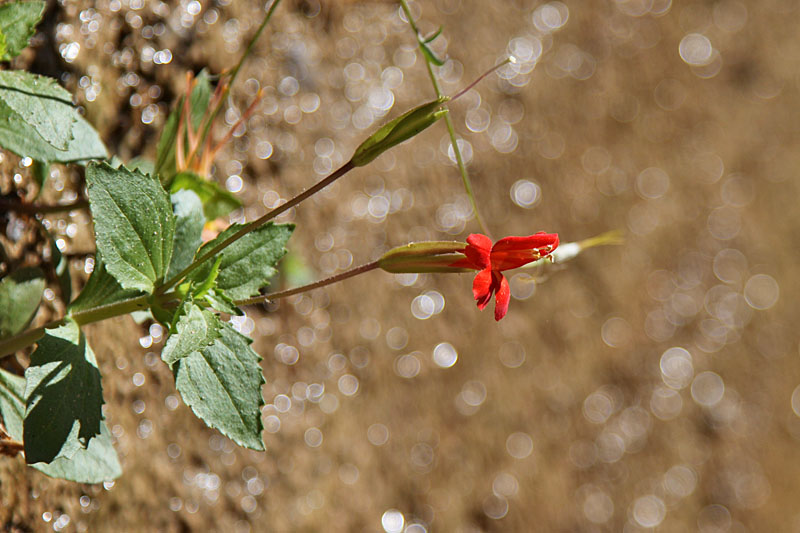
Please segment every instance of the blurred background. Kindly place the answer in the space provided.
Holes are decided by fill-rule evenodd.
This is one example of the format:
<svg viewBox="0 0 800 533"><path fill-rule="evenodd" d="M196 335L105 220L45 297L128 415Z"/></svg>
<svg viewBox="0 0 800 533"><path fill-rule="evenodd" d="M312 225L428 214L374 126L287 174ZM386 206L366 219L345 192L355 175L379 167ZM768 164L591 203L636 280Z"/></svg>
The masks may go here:
<svg viewBox="0 0 800 533"><path fill-rule="evenodd" d="M423 34L444 28L432 48L448 61L437 71L444 92L451 95L511 53L518 59L450 106L483 216L495 238L548 231L574 242L615 228L625 232L625 245L593 248L567 263L538 271L508 272L514 297L507 317L498 323L471 300L472 275L392 275L377 271L264 308L253 308L237 324L263 356L266 454L241 449L194 417L176 395L171 374L158 358L164 333L158 325L135 325L129 316L90 326L86 330L103 372L108 422L123 462L124 476L105 485L83 486L50 479L14 459L0 459L0 523L8 531L367 531L397 533L505 531L799 531L800 366L798 358L798 219L797 142L800 138L798 4L793 0L608 0L593 2L426 0L410 3ZM385 121L435 96L413 35L395 2L284 0L240 76L225 122L233 125L260 87L267 91L263 103L218 159L213 176L247 204L231 221L251 220L338 168L362 140ZM260 2L209 1L65 0L52 4L31 49L18 64L63 80L108 144L122 159L154 154L157 137L188 70L218 73L236 62L265 12ZM283 216L298 225L275 290L313 281L373 259L391 247L423 239L459 239L479 230L452 158L445 126L441 122ZM48 217L74 252L92 246L85 213ZM76 192L77 177L64 169L49 181L46 199ZM77 257L73 276L86 267Z"/></svg>

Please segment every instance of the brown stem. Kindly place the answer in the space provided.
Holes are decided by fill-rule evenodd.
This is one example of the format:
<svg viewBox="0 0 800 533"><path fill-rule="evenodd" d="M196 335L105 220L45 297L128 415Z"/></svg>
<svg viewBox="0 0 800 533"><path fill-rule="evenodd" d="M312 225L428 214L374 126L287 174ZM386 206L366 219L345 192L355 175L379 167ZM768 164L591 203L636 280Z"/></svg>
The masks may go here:
<svg viewBox="0 0 800 533"><path fill-rule="evenodd" d="M378 268L380 262L374 261L347 271L313 283L292 289L255 297L234 302L237 306L257 304L279 299L305 292L341 281Z"/></svg>
<svg viewBox="0 0 800 533"><path fill-rule="evenodd" d="M84 198L68 204L62 204L48 205L23 203L22 201L15 201L7 199L0 199L0 211L10 211L32 215L39 214L46 214L66 212L88 208L89 203Z"/></svg>

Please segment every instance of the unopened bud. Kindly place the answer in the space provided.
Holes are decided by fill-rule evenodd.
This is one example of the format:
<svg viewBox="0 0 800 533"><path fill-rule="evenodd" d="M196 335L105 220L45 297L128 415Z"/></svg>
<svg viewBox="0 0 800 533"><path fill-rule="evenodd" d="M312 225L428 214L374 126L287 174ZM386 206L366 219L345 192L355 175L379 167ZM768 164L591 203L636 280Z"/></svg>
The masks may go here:
<svg viewBox="0 0 800 533"><path fill-rule="evenodd" d="M453 241L426 241L417 243L412 243L387 251L378 261L378 266L385 271L392 273L451 273L468 272L472 269L451 266L458 261L466 258L463 252L467 245L466 243Z"/></svg>
<svg viewBox="0 0 800 533"><path fill-rule="evenodd" d="M363 166L369 163L390 148L407 140L429 127L448 112L442 105L450 98L444 96L438 99L415 108L394 119L379 129L362 143L356 150L350 161L356 167Z"/></svg>

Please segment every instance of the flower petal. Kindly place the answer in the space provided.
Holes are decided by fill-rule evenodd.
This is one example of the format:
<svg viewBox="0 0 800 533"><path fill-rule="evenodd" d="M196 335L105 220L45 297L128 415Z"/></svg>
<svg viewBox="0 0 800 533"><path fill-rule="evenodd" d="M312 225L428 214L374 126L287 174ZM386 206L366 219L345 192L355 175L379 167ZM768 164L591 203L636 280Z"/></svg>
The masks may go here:
<svg viewBox="0 0 800 533"><path fill-rule="evenodd" d="M475 276L473 283L473 291L474 299L477 300L477 305L479 309L484 309L491 299L492 293L493 278L491 269L484 269Z"/></svg>
<svg viewBox="0 0 800 533"><path fill-rule="evenodd" d="M494 313L496 322L500 320L506 315L510 301L510 287L506 278L499 272L494 272L492 273L499 277L499 286L496 290L495 299L495 309Z"/></svg>
<svg viewBox="0 0 800 533"><path fill-rule="evenodd" d="M527 237L507 237L498 241L493 247L490 256L491 265L493 270L502 271L517 268L547 255L558 246L558 234L552 234L538 233Z"/></svg>
<svg viewBox="0 0 800 533"><path fill-rule="evenodd" d="M470 234L467 238L468 245L463 253L467 256L467 261L471 263L473 268L482 270L490 266L490 255L492 247L492 243L490 238L481 234Z"/></svg>

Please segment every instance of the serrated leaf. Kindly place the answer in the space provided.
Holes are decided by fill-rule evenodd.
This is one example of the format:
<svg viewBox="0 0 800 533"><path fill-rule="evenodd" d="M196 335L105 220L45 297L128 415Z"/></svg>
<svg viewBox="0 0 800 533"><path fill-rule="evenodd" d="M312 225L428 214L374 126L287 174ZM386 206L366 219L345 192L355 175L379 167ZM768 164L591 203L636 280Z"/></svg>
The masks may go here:
<svg viewBox="0 0 800 533"><path fill-rule="evenodd" d="M0 31L4 37L4 47L3 52L0 56L0 61L9 61L18 55L28 44L29 39L33 36L36 25L41 18L45 7L45 1L22 1L10 2L0 6Z"/></svg>
<svg viewBox="0 0 800 533"><path fill-rule="evenodd" d="M52 477L83 483L97 483L119 477L121 473L121 467L116 453L112 446L111 437L105 422L100 424L100 434L89 442L88 448L78 450L71 459L59 458L50 463L36 463L31 466ZM14 440L23 440L23 421L25 414L25 405L24 396L26 383L24 378L0 369L0 415L9 434Z"/></svg>
<svg viewBox="0 0 800 533"><path fill-rule="evenodd" d="M184 97L178 99L165 124L157 145L157 155L155 165L155 173L159 175L162 183L171 183L172 179L176 173L176 164L175 153L179 121L182 114ZM197 75L195 85L190 96L190 109L192 125L196 130L199 126L203 116L207 111L212 91L210 79L207 71L203 70Z"/></svg>
<svg viewBox="0 0 800 533"><path fill-rule="evenodd" d="M102 256L98 254L95 258L95 263L94 268L86 284L80 292L77 298L69 305L68 309L69 313L81 311L103 305L111 304L142 295L142 291L122 288L115 278L107 271Z"/></svg>
<svg viewBox="0 0 800 533"><path fill-rule="evenodd" d="M176 218L172 258L166 278L170 279L183 270L192 262L195 253L202 242L202 232L205 221L202 205L199 197L192 190L181 190L171 195L172 208Z"/></svg>
<svg viewBox="0 0 800 533"><path fill-rule="evenodd" d="M23 268L12 273L0 280L0 339L15 335L23 330L32 320L38 308L45 286L45 281L42 271L38 268Z"/></svg>
<svg viewBox="0 0 800 533"><path fill-rule="evenodd" d="M190 190L196 193L202 202L204 214L207 220L212 220L228 214L242 206L241 202L235 195L224 189L214 181L207 180L190 172L181 172L174 177L170 189L174 193L181 190Z"/></svg>
<svg viewBox="0 0 800 533"><path fill-rule="evenodd" d="M264 403L260 387L265 383L259 362L261 357L250 347L251 340L234 330L230 323L222 323L221 336L213 342L213 346L206 346L179 360L173 367L177 389L185 402L209 427L215 428L238 444L252 449L263 450L261 410Z"/></svg>
<svg viewBox="0 0 800 533"><path fill-rule="evenodd" d="M150 293L167 272L172 256L175 222L169 197L155 177L148 176L122 168L116 169L104 163L95 163L88 166L86 176L90 206L95 225L95 230L98 253L102 255L107 271L114 276L123 288L140 290Z"/></svg>
<svg viewBox="0 0 800 533"><path fill-rule="evenodd" d="M78 116L73 107L70 93L58 85L55 79L19 70L0 71L0 98L47 142L59 150L66 150L73 135L72 127Z"/></svg>
<svg viewBox="0 0 800 533"><path fill-rule="evenodd" d="M94 159L104 159L108 156L105 147L98 134L90 124L74 110L75 120L72 125L71 136L65 150L60 150L43 139L37 132L35 128L30 125L4 102L0 99L0 147L7 149L22 157L30 157L36 161L48 163L52 162L67 163L83 162Z"/></svg>
<svg viewBox="0 0 800 533"><path fill-rule="evenodd" d="M195 351L201 350L209 346L221 336L222 324L218 317L211 312L202 308L188 299L183 304L178 314L179 317L162 351L162 360L171 365Z"/></svg>
<svg viewBox="0 0 800 533"><path fill-rule="evenodd" d="M294 228L294 224L283 224L277 225L269 223L244 236L223 250L215 289L233 300L248 298L258 293L259 289L267 285L276 272L276 265L286 252L285 246ZM203 246L197 253L198 257L226 239L243 227L237 224L229 227L216 238ZM190 281L200 283L207 278L214 264L210 259L187 276Z"/></svg>
<svg viewBox="0 0 800 533"><path fill-rule="evenodd" d="M26 411L23 426L23 438L27 463L49 463L60 457L71 459L79 449L86 449L91 439L100 434L100 426L103 419L101 408L103 402L101 380L95 357L79 327L74 321L68 320L63 326L47 331L31 356L31 362L25 373L26 385L25 391Z"/></svg>

